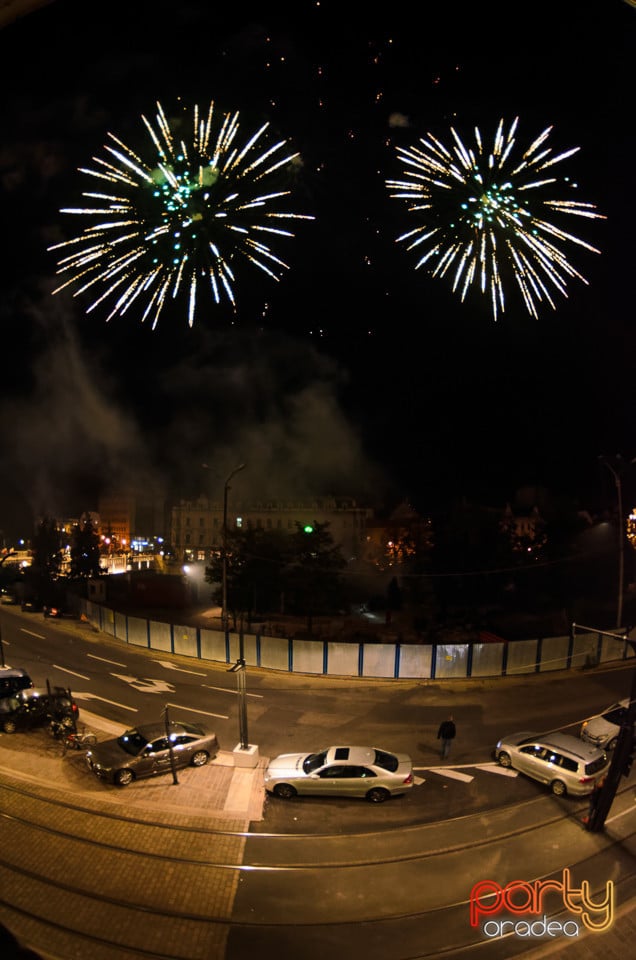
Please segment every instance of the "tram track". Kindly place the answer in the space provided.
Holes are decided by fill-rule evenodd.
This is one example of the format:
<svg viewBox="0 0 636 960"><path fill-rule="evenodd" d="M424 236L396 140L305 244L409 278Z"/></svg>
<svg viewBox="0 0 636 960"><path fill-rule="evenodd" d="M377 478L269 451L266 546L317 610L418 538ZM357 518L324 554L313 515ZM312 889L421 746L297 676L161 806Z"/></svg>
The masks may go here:
<svg viewBox="0 0 636 960"><path fill-rule="evenodd" d="M338 950L334 944L351 943L359 929L365 929L378 949L365 947L365 958L403 960L467 953L478 957L485 946L466 922L469 883L489 874L517 844L527 847L523 865L529 876L547 876L557 866L587 871L593 862L614 877L618 890L636 889L633 830L625 829L615 837L587 834L566 810L544 798L441 823L349 835L289 836L229 830L210 825L160 821L106 809L104 804L55 795L49 798L38 784L0 784L0 814L4 822L0 870L0 913L11 929L22 929L32 946L47 944L47 956L67 960L88 955L94 960L242 960L259 949L267 957L282 935L286 946L280 957L293 957L300 951L309 960L330 951L334 959L351 955L351 950ZM533 855L543 845L552 851L566 834L567 845L547 871ZM383 953L397 928L410 931L400 952ZM475 832L477 822L499 819L499 830ZM309 843L322 850L322 860L300 858ZM500 829L504 821L518 816L524 820L516 829ZM501 957L513 956L519 945L510 943ZM403 843L402 852L387 854L387 846ZM364 905L351 893L364 888ZM465 930L463 938L449 937L448 931ZM489 959L494 960L493 943L487 943ZM433 875L438 884L423 883Z"/></svg>

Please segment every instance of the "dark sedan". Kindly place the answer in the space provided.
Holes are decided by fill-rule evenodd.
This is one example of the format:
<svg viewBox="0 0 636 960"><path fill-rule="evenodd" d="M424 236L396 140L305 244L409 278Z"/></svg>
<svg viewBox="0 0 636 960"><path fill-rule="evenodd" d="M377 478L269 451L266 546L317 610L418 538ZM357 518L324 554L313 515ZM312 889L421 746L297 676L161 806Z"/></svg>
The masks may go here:
<svg viewBox="0 0 636 960"><path fill-rule="evenodd" d="M60 720L67 718L76 721L79 715L79 709L76 703L63 687L56 687L51 690L27 689L19 691L11 696L0 699L0 728L4 733L11 734L17 731L44 726L52 720Z"/></svg>
<svg viewBox="0 0 636 960"><path fill-rule="evenodd" d="M216 735L205 731L202 727L183 721L172 721L169 725L169 734L164 723L152 723L138 726L128 730L118 738L102 742L89 750L86 755L88 766L97 777L118 786L126 786L136 779L150 777L171 772L173 763L176 769L187 766L201 767L216 757L219 747Z"/></svg>

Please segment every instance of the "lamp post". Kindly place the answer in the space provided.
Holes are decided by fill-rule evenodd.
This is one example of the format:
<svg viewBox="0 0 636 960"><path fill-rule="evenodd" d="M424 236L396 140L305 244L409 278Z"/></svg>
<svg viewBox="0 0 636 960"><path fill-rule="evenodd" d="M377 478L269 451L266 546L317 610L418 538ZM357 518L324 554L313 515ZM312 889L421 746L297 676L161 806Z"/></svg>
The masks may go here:
<svg viewBox="0 0 636 960"><path fill-rule="evenodd" d="M246 464L241 464L232 471L228 476L224 485L223 516L222 545L222 626L224 633L227 647L229 636L227 610L227 528L228 494L230 481L236 474L245 468Z"/></svg>
<svg viewBox="0 0 636 960"><path fill-rule="evenodd" d="M618 520L618 555L619 559L618 578L617 615L616 622L616 629L622 628L623 606L624 578L624 542L625 538L623 526L622 487L620 469L622 463L622 459L619 454L616 458L617 467L615 467L604 457L599 458L602 463L609 469L614 478L617 494Z"/></svg>
<svg viewBox="0 0 636 960"><path fill-rule="evenodd" d="M241 621L239 633L239 657L229 671L237 674L237 686L239 721L239 743L234 752L235 763L244 766L255 766L258 761L258 748L249 744L247 717L246 666L244 650L244 641L243 622ZM229 484L235 474L244 469L246 465L241 463L228 476L224 485L222 557L222 621L225 639L226 651L229 651L229 633L227 609L227 513Z"/></svg>

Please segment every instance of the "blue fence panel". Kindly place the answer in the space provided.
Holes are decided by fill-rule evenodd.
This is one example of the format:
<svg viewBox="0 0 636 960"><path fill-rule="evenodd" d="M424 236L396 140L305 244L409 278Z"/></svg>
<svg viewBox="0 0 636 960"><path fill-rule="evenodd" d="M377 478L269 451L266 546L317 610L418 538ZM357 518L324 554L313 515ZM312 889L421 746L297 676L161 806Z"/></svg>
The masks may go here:
<svg viewBox="0 0 636 960"><path fill-rule="evenodd" d="M513 675L581 668L602 661L615 661L635 657L631 644L621 638L604 637L598 632L569 636L485 644L365 644L318 640L295 640L250 634L244 634L244 653L247 664L280 671L355 677L445 679ZM129 617L86 600L81 603L82 611L93 626L107 634L125 642L161 651L223 663L234 662L239 658L239 635L231 632L227 646L224 632Z"/></svg>

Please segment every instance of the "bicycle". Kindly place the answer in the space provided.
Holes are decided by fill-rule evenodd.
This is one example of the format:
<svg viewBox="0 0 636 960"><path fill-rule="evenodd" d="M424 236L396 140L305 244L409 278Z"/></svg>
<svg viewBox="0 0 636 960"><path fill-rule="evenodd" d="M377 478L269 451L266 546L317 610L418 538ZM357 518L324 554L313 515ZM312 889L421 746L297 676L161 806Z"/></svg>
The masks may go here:
<svg viewBox="0 0 636 960"><path fill-rule="evenodd" d="M94 733L85 731L77 732L71 730L64 734L61 739L63 751L61 756L65 756L68 750L83 751L97 744L97 737Z"/></svg>

